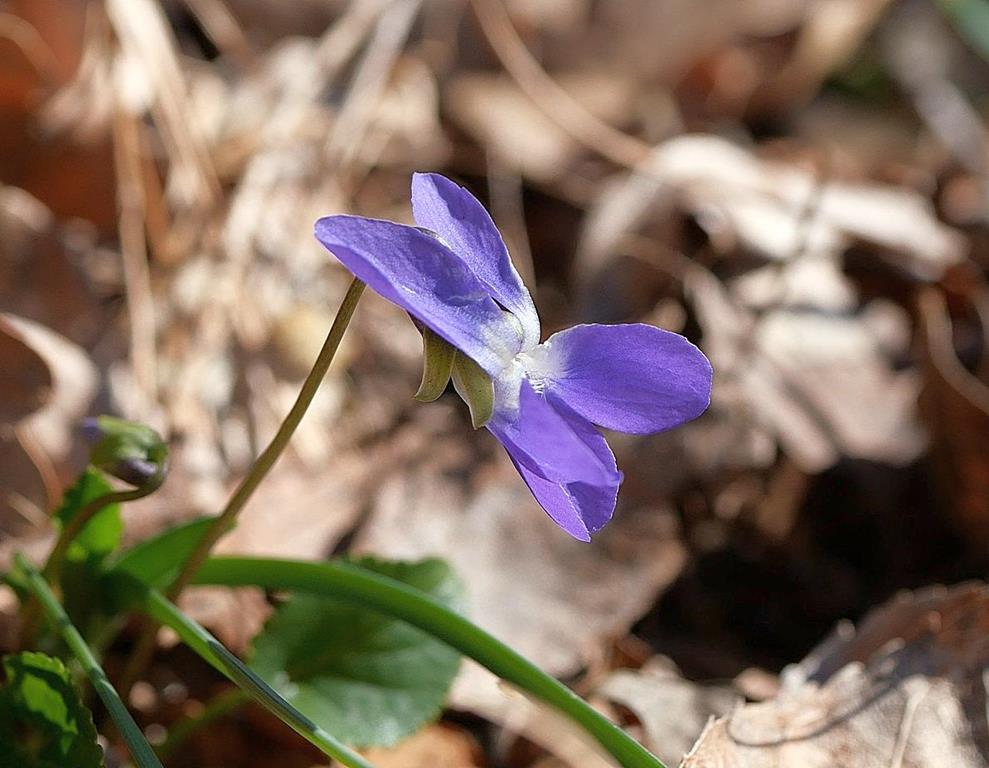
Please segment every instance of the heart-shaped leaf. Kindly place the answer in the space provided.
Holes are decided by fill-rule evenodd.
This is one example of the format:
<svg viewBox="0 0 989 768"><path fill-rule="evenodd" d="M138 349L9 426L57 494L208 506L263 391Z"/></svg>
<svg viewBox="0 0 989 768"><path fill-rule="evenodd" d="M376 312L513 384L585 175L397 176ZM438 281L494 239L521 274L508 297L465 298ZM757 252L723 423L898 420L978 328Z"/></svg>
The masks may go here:
<svg viewBox="0 0 989 768"><path fill-rule="evenodd" d="M6 685L0 691L0 768L102 768L104 763L91 713L82 703L72 683L68 670L59 660L37 652L26 652L3 658Z"/></svg>
<svg viewBox="0 0 989 768"><path fill-rule="evenodd" d="M311 596L295 596L282 605L255 640L251 667L299 710L335 736L358 746L389 745L412 733L438 715L459 665L459 653L418 629L375 612L337 600ZM410 563L361 558L353 564L404 582L453 607L460 607L463 597L460 582L445 562L433 559Z"/></svg>

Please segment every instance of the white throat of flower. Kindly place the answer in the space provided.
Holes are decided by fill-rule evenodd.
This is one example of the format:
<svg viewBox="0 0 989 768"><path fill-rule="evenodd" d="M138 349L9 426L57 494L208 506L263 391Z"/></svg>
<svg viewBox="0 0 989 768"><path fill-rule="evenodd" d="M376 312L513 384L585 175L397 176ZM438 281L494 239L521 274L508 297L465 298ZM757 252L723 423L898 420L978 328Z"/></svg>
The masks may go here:
<svg viewBox="0 0 989 768"><path fill-rule="evenodd" d="M549 342L544 342L531 349L518 353L494 380L496 410L509 413L513 413L518 410L521 387L523 379L527 380L536 393L542 393L550 381L559 376L559 366Z"/></svg>

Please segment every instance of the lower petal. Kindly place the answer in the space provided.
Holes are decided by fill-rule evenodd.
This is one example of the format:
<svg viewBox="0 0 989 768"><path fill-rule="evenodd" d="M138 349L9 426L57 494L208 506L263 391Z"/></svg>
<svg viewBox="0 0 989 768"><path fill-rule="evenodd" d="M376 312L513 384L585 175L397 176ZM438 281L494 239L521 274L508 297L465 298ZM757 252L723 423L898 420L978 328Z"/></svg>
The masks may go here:
<svg viewBox="0 0 989 768"><path fill-rule="evenodd" d="M553 521L568 534L581 541L590 541L591 535L609 521L615 508L619 483L597 486L581 483L559 484L546 480L530 471L513 459L513 463L539 504Z"/></svg>
<svg viewBox="0 0 989 768"><path fill-rule="evenodd" d="M503 429L489 427L504 445L514 465L540 505L554 522L574 538L585 541L609 521L614 511L622 475L617 468L615 458L605 439L594 426L576 413L564 403L551 397L547 399L535 393L527 382L523 381L517 418L526 422L508 433ZM575 472L588 456L593 456L595 471L581 480ZM564 424L552 426L545 409Z"/></svg>
<svg viewBox="0 0 989 768"><path fill-rule="evenodd" d="M713 370L705 355L683 336L645 324L619 325L579 325L555 334L528 355L528 374L548 393L563 401L584 418L603 427L629 433L644 434L669 429L697 417L709 405Z"/></svg>
<svg viewBox="0 0 989 768"><path fill-rule="evenodd" d="M528 381L522 379L517 406L510 409L496 405L495 414L486 426L501 442L514 460L536 475L554 483L566 483L582 482L597 485L612 483L618 476L613 457L604 440L588 422L563 405L564 410L557 409L542 395L536 393ZM602 455L598 442L593 440L589 433L594 433L607 452L607 458Z"/></svg>

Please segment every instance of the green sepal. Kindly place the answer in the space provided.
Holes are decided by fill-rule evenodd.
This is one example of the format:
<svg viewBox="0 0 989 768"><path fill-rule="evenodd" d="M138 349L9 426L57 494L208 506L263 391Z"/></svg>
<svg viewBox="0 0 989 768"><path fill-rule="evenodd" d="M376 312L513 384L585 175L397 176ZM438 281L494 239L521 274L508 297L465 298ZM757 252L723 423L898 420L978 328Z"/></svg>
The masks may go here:
<svg viewBox="0 0 989 768"><path fill-rule="evenodd" d="M452 373L456 350L451 344L425 326L422 330L423 352L423 370L422 379L418 390L413 397L420 402L433 402L441 396L449 383Z"/></svg>
<svg viewBox="0 0 989 768"><path fill-rule="evenodd" d="M452 378L456 391L467 404L470 410L473 427L478 429L486 425L493 415L494 395L494 389L492 381L486 372L475 362L464 354L457 352L453 363Z"/></svg>

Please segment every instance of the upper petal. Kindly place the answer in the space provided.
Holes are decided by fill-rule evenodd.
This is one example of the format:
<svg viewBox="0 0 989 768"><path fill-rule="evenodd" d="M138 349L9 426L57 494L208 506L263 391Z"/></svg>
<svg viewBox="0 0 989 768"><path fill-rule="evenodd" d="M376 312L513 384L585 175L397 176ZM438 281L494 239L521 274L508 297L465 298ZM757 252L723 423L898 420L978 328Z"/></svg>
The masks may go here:
<svg viewBox="0 0 989 768"><path fill-rule="evenodd" d="M352 273L381 295L404 309L471 358L491 374L499 373L521 348L521 341L511 319L492 298L488 289L452 251L435 238L413 227L386 221L346 215L337 215L320 218L315 225L315 235Z"/></svg>
<svg viewBox="0 0 989 768"><path fill-rule="evenodd" d="M486 426L502 443L513 459L533 473L554 483L584 482L594 485L613 483L620 477L614 465L613 457L608 461L601 456L599 445L589 442L587 430L597 431L582 418L571 412L554 408L543 395L536 393L527 381L522 380L517 407L512 409L500 408L497 400L495 414Z"/></svg>
<svg viewBox="0 0 989 768"><path fill-rule="evenodd" d="M683 336L645 324L620 325L579 325L555 334L528 355L527 363L530 379L563 401L581 416L603 427L634 434L646 434L671 428L697 417L709 405L713 370L705 355Z"/></svg>
<svg viewBox="0 0 989 768"><path fill-rule="evenodd" d="M538 316L530 295L513 265L506 247L494 223L481 203L465 189L442 175L430 173L414 173L412 183L412 208L416 223L437 233L454 252L463 259L470 269L488 288L495 299L518 318L523 327L524 347L530 348L538 344L540 332Z"/></svg>

